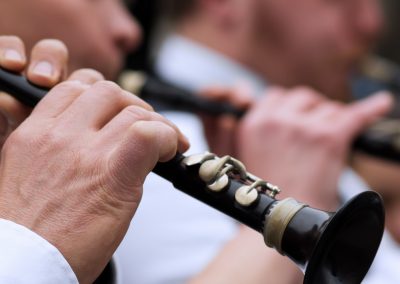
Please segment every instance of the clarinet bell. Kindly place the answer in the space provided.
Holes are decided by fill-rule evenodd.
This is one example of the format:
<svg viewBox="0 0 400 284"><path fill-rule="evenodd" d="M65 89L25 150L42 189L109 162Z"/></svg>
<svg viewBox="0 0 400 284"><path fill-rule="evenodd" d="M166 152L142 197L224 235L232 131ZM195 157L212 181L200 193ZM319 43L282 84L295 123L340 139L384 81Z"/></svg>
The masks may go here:
<svg viewBox="0 0 400 284"><path fill-rule="evenodd" d="M303 206L299 210L299 204L292 200L282 200L287 205L275 206L267 217L265 230L271 230L275 219L282 221L290 219L284 229L272 229L270 233L264 232L267 245L273 246L279 251L293 260L305 272L304 283L309 284L332 284L336 283L359 284L367 273L377 252L384 230L384 210L382 200L376 192L368 191L358 195L345 204L342 208L335 213L331 213ZM279 230L282 230L281 238L271 237L271 234L279 234Z"/></svg>

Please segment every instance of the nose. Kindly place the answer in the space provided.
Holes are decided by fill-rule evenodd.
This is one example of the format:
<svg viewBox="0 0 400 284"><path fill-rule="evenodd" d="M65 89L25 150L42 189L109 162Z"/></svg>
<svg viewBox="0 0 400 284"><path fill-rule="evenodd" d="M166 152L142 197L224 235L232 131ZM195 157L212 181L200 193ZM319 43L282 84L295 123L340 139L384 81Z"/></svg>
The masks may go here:
<svg viewBox="0 0 400 284"><path fill-rule="evenodd" d="M113 25L112 30L114 41L117 46L123 53L127 53L134 50L140 43L142 39L142 30L140 26L134 17L123 7L118 7L119 11L112 18Z"/></svg>
<svg viewBox="0 0 400 284"><path fill-rule="evenodd" d="M354 11L353 15L354 25L356 31L363 40L370 42L375 41L380 34L384 25L382 6L378 0L358 0L358 5L355 6L358 11Z"/></svg>

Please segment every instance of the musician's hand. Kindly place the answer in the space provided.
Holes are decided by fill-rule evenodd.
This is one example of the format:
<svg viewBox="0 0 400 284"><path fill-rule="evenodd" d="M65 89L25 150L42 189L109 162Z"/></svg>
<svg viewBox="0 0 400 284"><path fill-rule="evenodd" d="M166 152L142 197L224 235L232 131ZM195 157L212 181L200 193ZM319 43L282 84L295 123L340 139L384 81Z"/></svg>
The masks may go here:
<svg viewBox="0 0 400 284"><path fill-rule="evenodd" d="M307 88L298 88L293 90L273 89L262 99L255 104L243 120L238 131L238 158L242 160L250 171L259 176L281 186L283 190L281 198L288 195L292 196L311 205L324 209L334 209L338 202L337 189L338 179L345 165L352 142L358 133L390 109L392 101L389 95L383 94L371 97L363 101L346 105L328 100L319 94Z"/></svg>
<svg viewBox="0 0 400 284"><path fill-rule="evenodd" d="M33 48L30 56L30 60L28 61L23 42L18 37L12 36L0 36L0 67L7 70L18 73L24 73L31 82L39 86L50 88L62 80L66 74L66 70L68 54L67 50L64 44L57 40L43 40L37 43ZM29 114L31 109L25 106L12 97L2 92L0 87L0 149L11 131L15 129Z"/></svg>
<svg viewBox="0 0 400 284"><path fill-rule="evenodd" d="M229 155L235 156L235 140L233 139L237 127L238 119L230 115L213 116L205 114L201 114L207 141L212 152L220 156ZM249 107L253 100L248 91L244 86L238 86L235 88L209 88L201 92L199 95L209 100L233 105L238 109L246 109Z"/></svg>
<svg viewBox="0 0 400 284"><path fill-rule="evenodd" d="M74 270L81 283L92 283L105 266L122 239L141 199L142 185L146 176L158 161L166 161L172 158L178 150L183 151L188 147L188 143L175 126L158 114L153 112L150 106L136 97L123 91L114 83L102 81L93 84L72 80L57 85L38 105L31 114L8 138L3 148L0 166L0 217L23 225L36 232L57 247L63 254ZM75 79L80 78L76 72Z"/></svg>

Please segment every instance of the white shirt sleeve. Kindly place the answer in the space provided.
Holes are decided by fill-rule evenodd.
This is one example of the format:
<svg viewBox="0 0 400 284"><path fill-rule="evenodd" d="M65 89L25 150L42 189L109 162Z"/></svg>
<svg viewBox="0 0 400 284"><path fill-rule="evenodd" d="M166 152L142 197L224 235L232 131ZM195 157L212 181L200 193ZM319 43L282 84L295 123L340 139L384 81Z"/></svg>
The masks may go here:
<svg viewBox="0 0 400 284"><path fill-rule="evenodd" d="M32 231L23 226L17 224L8 220L0 219L0 283L31 284L75 284L79 283L72 269L59 250L47 241Z"/></svg>

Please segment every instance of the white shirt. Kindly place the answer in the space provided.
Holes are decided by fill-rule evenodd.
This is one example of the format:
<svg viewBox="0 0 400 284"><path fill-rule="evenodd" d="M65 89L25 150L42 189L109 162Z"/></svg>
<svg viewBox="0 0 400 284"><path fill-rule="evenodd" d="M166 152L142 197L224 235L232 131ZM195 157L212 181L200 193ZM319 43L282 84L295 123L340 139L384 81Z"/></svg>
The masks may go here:
<svg viewBox="0 0 400 284"><path fill-rule="evenodd" d="M366 278L364 279L363 284L396 284L400 283L400 249L399 244L396 243L387 232L385 232L379 250L372 266Z"/></svg>
<svg viewBox="0 0 400 284"><path fill-rule="evenodd" d="M232 87L239 83L245 83L250 89L253 95L258 96L265 92L267 84L261 77L223 55L213 50L178 35L170 35L163 43L159 51L155 68L159 76L176 85L197 93L207 87Z"/></svg>
<svg viewBox="0 0 400 284"><path fill-rule="evenodd" d="M4 219L0 219L0 284L11 284L77 284L78 281L70 266L61 253L54 246L38 235L25 227Z"/></svg>

